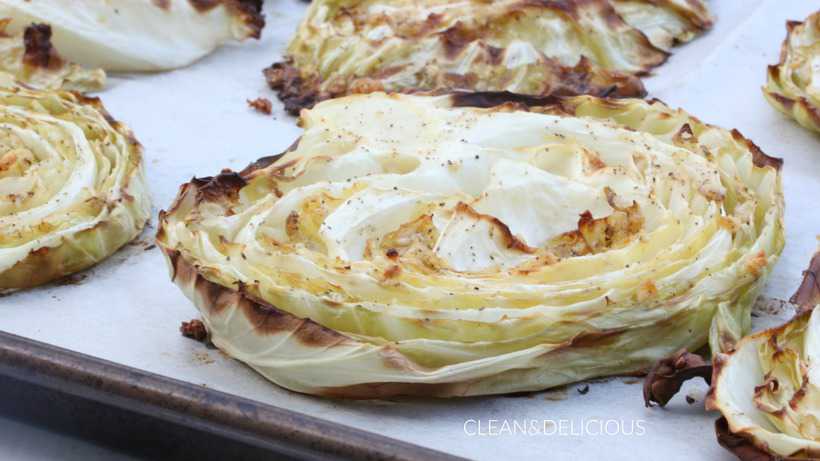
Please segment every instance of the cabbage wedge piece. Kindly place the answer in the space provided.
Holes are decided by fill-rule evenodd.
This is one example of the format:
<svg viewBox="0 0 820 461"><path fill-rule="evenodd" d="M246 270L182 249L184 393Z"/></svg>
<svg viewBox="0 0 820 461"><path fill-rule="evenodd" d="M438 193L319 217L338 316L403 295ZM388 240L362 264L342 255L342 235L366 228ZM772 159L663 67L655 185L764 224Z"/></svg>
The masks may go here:
<svg viewBox="0 0 820 461"><path fill-rule="evenodd" d="M820 12L816 12L802 22L796 21L787 22L787 36L782 45L779 64L768 66L767 82L763 89L763 93L771 105L788 116L793 118L803 127L816 132L820 132Z"/></svg>
<svg viewBox="0 0 820 461"><path fill-rule="evenodd" d="M105 258L137 235L150 217L150 205L144 177L140 146L128 128L110 117L98 99L84 97L76 93L57 91L42 91L10 86L8 81L0 84L0 225L0 293L32 287L87 268Z"/></svg>
<svg viewBox="0 0 820 461"><path fill-rule="evenodd" d="M712 20L702 0L578 0L532 1L506 0L489 2L484 0L317 0L312 2L289 47L285 61L277 63L264 71L268 84L278 92L287 110L294 114L318 101L346 94L376 91L397 91L463 89L486 91L505 91L533 95L562 94L590 94L600 96L641 96L646 94L638 76L665 62L671 45L689 40L711 26Z"/></svg>
<svg viewBox="0 0 820 461"><path fill-rule="evenodd" d="M408 394L459 396L538 390L589 378L637 371L681 348L697 349L708 341L712 331L719 342L750 327L750 306L783 247L781 161L767 156L738 132L711 126L657 101L601 99L593 97L529 98L508 93L461 93L436 97L375 93L328 100L301 114L302 136L287 153L259 160L240 172L227 171L183 184L174 204L161 214L157 240L168 259L172 278L199 309L213 344L282 386L305 393L364 398Z"/></svg>
<svg viewBox="0 0 820 461"><path fill-rule="evenodd" d="M23 35L8 34L5 30L11 19L0 19L0 72L7 74L12 79L38 89L55 90L60 89L84 92L101 90L105 86L106 73L100 69L86 69L61 57L51 42L52 29L47 24L33 24L25 28Z"/></svg>
<svg viewBox="0 0 820 461"><path fill-rule="evenodd" d="M706 402L707 408L720 411L723 417L717 424L719 441L742 459L820 459L820 348L820 309L814 307L820 303L820 284L817 279L820 272L820 251L813 259L802 285L791 301L800 307L798 314L786 324L748 336L738 342L734 351L715 357L711 390Z"/></svg>
<svg viewBox="0 0 820 461"><path fill-rule="evenodd" d="M261 13L262 0L72 0L69 5L63 0L0 0L0 17L12 18L11 30L17 32L33 22L49 24L54 29L54 44L67 58L87 66L122 72L137 71L161 71L184 67L207 55L221 45L250 38L259 38L265 22Z"/></svg>

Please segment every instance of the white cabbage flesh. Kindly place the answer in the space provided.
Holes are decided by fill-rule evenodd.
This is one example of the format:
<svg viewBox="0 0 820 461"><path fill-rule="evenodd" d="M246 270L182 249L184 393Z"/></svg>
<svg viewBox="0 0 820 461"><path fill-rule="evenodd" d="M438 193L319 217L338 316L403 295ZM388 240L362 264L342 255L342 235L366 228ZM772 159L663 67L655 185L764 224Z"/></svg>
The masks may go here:
<svg viewBox="0 0 820 461"><path fill-rule="evenodd" d="M203 57L225 43L259 36L261 16L238 10L241 1L215 1L212 7L196 7L199 2L188 0L73 0L67 3L63 0L0 0L0 17L13 18L10 29L16 33L32 23L47 23L54 31L54 45L69 59L89 67L99 67L109 71L158 71L184 67Z"/></svg>
<svg viewBox="0 0 820 461"><path fill-rule="evenodd" d="M751 304L783 246L780 171L740 135L707 124L655 101L564 98L559 104L523 111L508 105L491 109L452 107L456 98L370 94L327 100L301 116L304 133L297 146L269 166L245 170L240 191L214 193L238 177L199 180L184 186L175 204L161 219L158 241L169 256L176 281L198 305L215 344L281 385L304 392L352 395L350 386L388 383L444 385L423 392L440 395L468 395L541 389L590 377L636 371L684 347L694 349L710 340L717 351L749 329ZM209 283L275 308L291 319L309 319L338 335L332 345L299 340L310 324L264 332L244 301L233 301L203 287ZM419 389L390 387L385 393L411 393Z"/></svg>

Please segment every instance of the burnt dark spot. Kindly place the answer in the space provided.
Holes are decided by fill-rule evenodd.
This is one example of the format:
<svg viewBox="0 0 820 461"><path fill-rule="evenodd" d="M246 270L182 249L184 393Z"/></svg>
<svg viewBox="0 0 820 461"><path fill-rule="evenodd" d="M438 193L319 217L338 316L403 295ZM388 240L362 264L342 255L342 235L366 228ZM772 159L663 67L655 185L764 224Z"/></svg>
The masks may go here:
<svg viewBox="0 0 820 461"><path fill-rule="evenodd" d="M304 78L290 60L275 63L263 70L263 74L270 88L276 91L279 99L283 102L285 110L292 115L298 115L301 109L309 109L322 99L319 94L318 85L318 80L314 78Z"/></svg>
<svg viewBox="0 0 820 461"><path fill-rule="evenodd" d="M215 201L226 197L230 198L234 198L240 189L246 185L245 179L238 173L229 170L226 170L214 177L193 178L191 182L197 189L200 197L210 201Z"/></svg>
<svg viewBox="0 0 820 461"><path fill-rule="evenodd" d="M181 324L179 329L182 335L188 338L196 340L196 341L205 342L208 337L208 333L204 324L201 320L195 319L187 322L183 321Z"/></svg>
<svg viewBox="0 0 820 461"><path fill-rule="evenodd" d="M519 104L525 107L538 106L547 106L560 105L560 98L553 96L535 96L513 93L504 91L498 92L453 92L451 96L451 105L454 107L467 107L490 108L509 103Z"/></svg>
<svg viewBox="0 0 820 461"><path fill-rule="evenodd" d="M63 63L62 58L58 55L51 42L52 31L50 25L46 24L33 24L25 28L24 35L24 43L25 49L23 57L24 64L34 67L49 69L59 68Z"/></svg>

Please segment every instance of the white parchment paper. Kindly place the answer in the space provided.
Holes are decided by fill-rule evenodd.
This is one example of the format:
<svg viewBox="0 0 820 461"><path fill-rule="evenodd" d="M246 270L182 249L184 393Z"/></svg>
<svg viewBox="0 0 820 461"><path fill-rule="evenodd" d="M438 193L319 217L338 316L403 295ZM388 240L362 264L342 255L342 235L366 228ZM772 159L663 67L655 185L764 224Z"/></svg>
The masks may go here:
<svg viewBox="0 0 820 461"><path fill-rule="evenodd" d="M689 383L666 409L644 409L638 380L621 378L570 386L565 390L518 397L362 402L333 401L294 394L269 384L243 365L178 334L179 323L197 316L196 310L171 282L159 251L149 247L155 228L150 228L141 239L86 274L84 279L69 285L52 285L0 298L1 330L172 377L474 459L570 459L584 455L604 459L734 459L716 443L713 426L716 414L703 411L704 383ZM300 133L294 119L284 114L274 94L266 88L260 69L278 60L306 5L298 0L267 0L268 25L260 42L225 48L189 68L164 74L119 76L111 79L111 87L100 95L111 113L132 127L146 149L147 174L157 209L168 206L182 183L194 176L212 175L227 167L239 169L258 157L282 152ZM776 62L788 19L801 19L820 7L820 0L711 0L718 21L708 34L680 48L646 83L650 94L712 123L738 129L770 155L784 157L787 245L766 289L766 296L786 299L792 292L817 245L815 235L820 233L820 138L780 115L766 103L761 94L766 65ZM244 100L263 95L275 101L273 118L250 111ZM511 435L503 429L504 424L535 425L539 433ZM775 317L759 317L758 325L785 319L787 312ZM696 401L687 405L686 394Z"/></svg>

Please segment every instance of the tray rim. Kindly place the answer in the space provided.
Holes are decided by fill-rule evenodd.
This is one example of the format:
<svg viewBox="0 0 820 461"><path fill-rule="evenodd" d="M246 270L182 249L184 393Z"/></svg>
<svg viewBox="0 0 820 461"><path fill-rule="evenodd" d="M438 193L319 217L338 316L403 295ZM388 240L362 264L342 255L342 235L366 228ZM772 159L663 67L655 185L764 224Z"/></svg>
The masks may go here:
<svg viewBox="0 0 820 461"><path fill-rule="evenodd" d="M131 367L2 331L0 331L0 374L98 403L146 415L206 432L216 434L254 446L307 459L325 459L412 460L451 461L465 459L435 450L265 403Z"/></svg>

